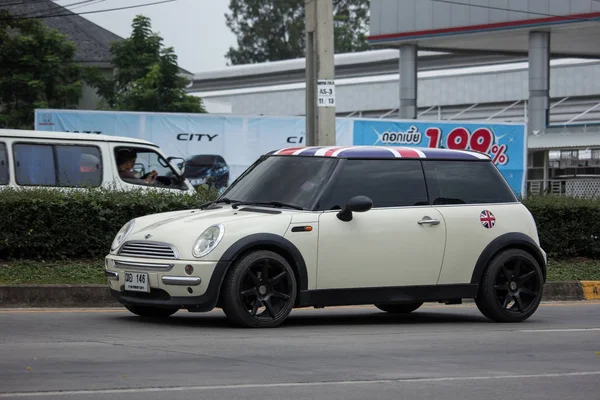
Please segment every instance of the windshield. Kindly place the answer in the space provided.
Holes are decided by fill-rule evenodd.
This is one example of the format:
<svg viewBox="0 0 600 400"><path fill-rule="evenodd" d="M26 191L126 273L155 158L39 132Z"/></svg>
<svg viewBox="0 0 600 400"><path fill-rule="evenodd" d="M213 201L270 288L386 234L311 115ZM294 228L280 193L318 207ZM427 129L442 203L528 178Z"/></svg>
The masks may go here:
<svg viewBox="0 0 600 400"><path fill-rule="evenodd" d="M292 156L272 156L260 160L233 184L223 196L233 201L254 202L268 202L275 201L295 205L307 210L311 207L316 199L317 195L329 178L338 161L334 158L327 158Z"/></svg>

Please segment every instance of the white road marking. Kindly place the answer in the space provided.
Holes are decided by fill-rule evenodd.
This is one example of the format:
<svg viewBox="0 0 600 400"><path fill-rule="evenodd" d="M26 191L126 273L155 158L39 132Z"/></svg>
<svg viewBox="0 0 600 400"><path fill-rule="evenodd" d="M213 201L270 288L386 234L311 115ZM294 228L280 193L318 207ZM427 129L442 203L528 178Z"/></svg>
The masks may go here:
<svg viewBox="0 0 600 400"><path fill-rule="evenodd" d="M489 380L551 378L556 378L600 375L600 371L587 371L585 372L555 373L531 375L466 376L456 377L417 378L374 380L330 381L320 382L296 382L261 384L240 384L204 386L188 386L164 387L107 389L51 391L0 393L0 398L29 397L79 395L112 394L125 394L130 393L153 392L210 391L244 389L248 389L259 388L257 389L296 387L327 386L358 385L378 384L387 383L420 383L452 381L472 381Z"/></svg>
<svg viewBox="0 0 600 400"><path fill-rule="evenodd" d="M574 332L595 331L600 331L600 328L566 328L564 329L542 329L520 330L516 331L519 332L536 333L553 332Z"/></svg>

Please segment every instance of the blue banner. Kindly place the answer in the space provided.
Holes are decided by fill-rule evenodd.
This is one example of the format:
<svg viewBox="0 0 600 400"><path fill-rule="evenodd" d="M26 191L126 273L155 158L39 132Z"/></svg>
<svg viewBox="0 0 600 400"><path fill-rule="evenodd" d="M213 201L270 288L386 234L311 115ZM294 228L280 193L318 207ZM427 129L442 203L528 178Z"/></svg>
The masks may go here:
<svg viewBox="0 0 600 400"><path fill-rule="evenodd" d="M167 156L182 157L187 161L185 173L194 186L204 183L208 177L217 178L226 185L232 182L247 168L262 155L270 151L288 147L305 146L305 117L274 117L258 116L170 113L118 112L71 110L60 110L38 109L35 113L35 129L45 131L86 133L128 137L146 140L158 145ZM349 146L352 141L352 119L338 119L336 123L336 141Z"/></svg>
<svg viewBox="0 0 600 400"><path fill-rule="evenodd" d="M459 122L402 120L354 120L353 135L353 145L371 145L439 148L466 150L474 150L488 154L517 195L524 194L526 185L526 162L527 152L526 129L524 124L490 124L483 122Z"/></svg>

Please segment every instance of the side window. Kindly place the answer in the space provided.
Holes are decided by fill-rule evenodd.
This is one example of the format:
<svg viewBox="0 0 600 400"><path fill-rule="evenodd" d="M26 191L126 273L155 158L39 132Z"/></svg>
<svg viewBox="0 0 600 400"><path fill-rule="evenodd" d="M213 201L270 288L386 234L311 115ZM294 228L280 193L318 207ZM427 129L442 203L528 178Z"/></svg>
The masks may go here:
<svg viewBox="0 0 600 400"><path fill-rule="evenodd" d="M119 176L123 181L132 184L148 186L169 186L181 184L178 177L165 158L158 153L150 149L138 147L120 147L115 149L116 165Z"/></svg>
<svg viewBox="0 0 600 400"><path fill-rule="evenodd" d="M321 202L319 209L326 210L343 208L347 201L354 196L363 195L372 199L374 207L398 207L428 205L428 200L424 176L420 161L416 160L347 160L328 197Z"/></svg>
<svg viewBox="0 0 600 400"><path fill-rule="evenodd" d="M455 161L432 161L424 160L423 163L431 198L434 205L459 204L505 203L518 201L510 187L506 182L501 174L491 162Z"/></svg>
<svg viewBox="0 0 600 400"><path fill-rule="evenodd" d="M55 163L52 145L27 144L15 144L13 148L14 152L15 174L17 184L22 185L33 185L56 186L56 181Z"/></svg>
<svg viewBox="0 0 600 400"><path fill-rule="evenodd" d="M102 166L100 150L96 147L92 146L63 146L59 145L55 146L56 150L57 167L59 186L68 187L97 187L101 185L102 181Z"/></svg>
<svg viewBox="0 0 600 400"><path fill-rule="evenodd" d="M0 143L0 185L7 185L9 182L9 173L8 158L7 153L6 146L4 143Z"/></svg>

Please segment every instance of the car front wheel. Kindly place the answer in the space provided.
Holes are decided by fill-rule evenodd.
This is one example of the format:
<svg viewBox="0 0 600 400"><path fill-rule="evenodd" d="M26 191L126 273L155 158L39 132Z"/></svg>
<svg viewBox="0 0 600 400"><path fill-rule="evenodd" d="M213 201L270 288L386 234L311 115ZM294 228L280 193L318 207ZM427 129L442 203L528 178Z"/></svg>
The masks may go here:
<svg viewBox="0 0 600 400"><path fill-rule="evenodd" d="M142 317L153 318L167 318L175 313L180 309L176 308L165 308L149 306L140 306L126 305L125 307L132 313Z"/></svg>
<svg viewBox="0 0 600 400"><path fill-rule="evenodd" d="M260 328L271 328L280 325L288 316L294 305L297 292L297 286L294 273L289 263L276 252L262 250L249 253L233 265L227 275L222 290L222 308L228 318L233 322L243 327Z"/></svg>
<svg viewBox="0 0 600 400"><path fill-rule="evenodd" d="M502 252L493 259L488 266L481 280L478 295L475 301L477 306L484 316L496 322L522 322L529 318L537 309L541 301L544 283L541 268L535 258L526 251L518 249L511 249Z"/></svg>

